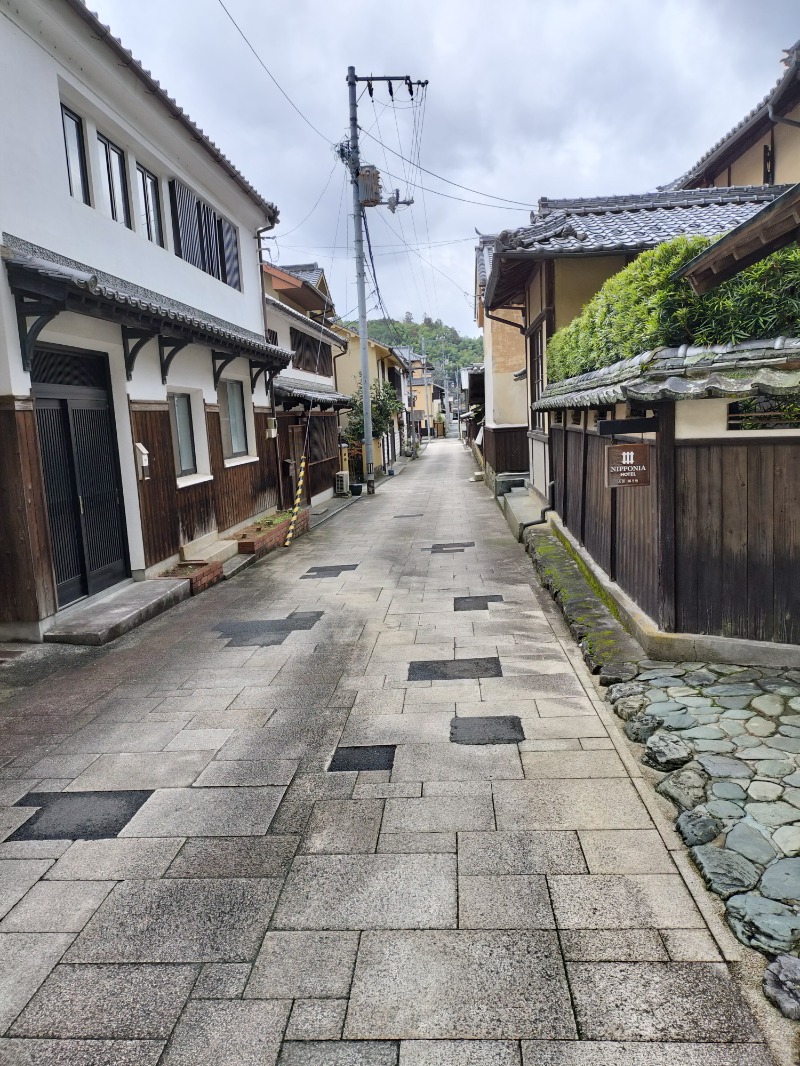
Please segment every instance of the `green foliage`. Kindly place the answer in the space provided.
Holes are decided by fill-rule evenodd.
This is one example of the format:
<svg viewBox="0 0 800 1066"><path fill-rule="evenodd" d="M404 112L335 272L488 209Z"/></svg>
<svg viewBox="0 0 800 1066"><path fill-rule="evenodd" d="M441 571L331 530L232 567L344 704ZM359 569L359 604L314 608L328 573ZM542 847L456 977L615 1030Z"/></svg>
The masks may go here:
<svg viewBox="0 0 800 1066"><path fill-rule="evenodd" d="M402 320L373 319L368 321L368 334L370 339L389 346L409 346L421 354L421 339L425 338L427 358L433 369L434 379L438 384L443 384L442 368L452 378L453 372L460 367L483 361L483 342L481 337L466 337L459 334L457 330L442 323L441 319L434 320L424 315L422 323L415 323L411 312L406 312ZM358 322L345 322L345 326L358 332Z"/></svg>
<svg viewBox="0 0 800 1066"><path fill-rule="evenodd" d="M677 346L685 343L706 345L797 334L800 329L800 247L787 247L756 263L705 295L697 296L685 279L673 279L672 274L711 243L710 238L681 236L642 254L632 263L605 283L576 319L555 333L547 345L548 380L557 381L603 367L661 346Z"/></svg>
<svg viewBox="0 0 800 1066"><path fill-rule="evenodd" d="M393 386L388 382L372 381L371 389L372 435L376 439L387 432L394 416L403 410L402 403L397 397ZM361 389L361 378L359 374L359 385L351 400L351 409L348 415L348 423L345 433L349 441L355 443L363 440L364 428L363 404Z"/></svg>

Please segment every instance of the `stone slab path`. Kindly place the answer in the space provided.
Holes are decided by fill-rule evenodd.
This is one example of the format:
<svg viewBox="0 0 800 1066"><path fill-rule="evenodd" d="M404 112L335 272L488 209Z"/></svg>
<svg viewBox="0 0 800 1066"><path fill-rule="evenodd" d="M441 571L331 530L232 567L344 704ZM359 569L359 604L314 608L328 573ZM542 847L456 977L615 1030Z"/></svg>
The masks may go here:
<svg viewBox="0 0 800 1066"><path fill-rule="evenodd" d="M766 1066L774 1060L643 799L645 787L612 742L588 675L533 585L533 570L483 486L467 482L474 463L457 442L444 440L381 491L297 543L120 640L112 648L0 703L0 1060L3 1064L378 1066Z"/></svg>

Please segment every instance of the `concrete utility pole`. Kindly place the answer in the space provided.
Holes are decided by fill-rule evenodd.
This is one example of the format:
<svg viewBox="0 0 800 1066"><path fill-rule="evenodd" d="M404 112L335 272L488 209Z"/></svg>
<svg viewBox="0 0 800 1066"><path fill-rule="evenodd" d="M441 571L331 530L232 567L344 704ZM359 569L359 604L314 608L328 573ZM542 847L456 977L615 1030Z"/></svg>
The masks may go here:
<svg viewBox="0 0 800 1066"><path fill-rule="evenodd" d="M375 494L375 482L373 451L371 399L366 306L364 244L362 218L362 200L359 179L361 169L357 109L357 84L365 81L372 97L372 82L389 82L389 93L393 95L392 82L405 84L412 98L414 86L426 86L427 82L412 82L409 76L394 77L384 76L357 77L354 66L349 66L347 75L350 128L349 142L339 146L339 155L349 168L353 193L354 239L358 301L358 316L361 364L363 420L364 427L363 446L363 463L368 495ZM391 197L387 204L394 213L398 204L405 204L414 202L399 200L399 192L395 197ZM383 201L379 198L363 201L364 205L375 206Z"/></svg>
<svg viewBox="0 0 800 1066"><path fill-rule="evenodd" d="M430 407L430 399L427 382L426 342L424 336L421 337L422 360L422 379L425 398L427 433L428 442L430 442L431 436Z"/></svg>

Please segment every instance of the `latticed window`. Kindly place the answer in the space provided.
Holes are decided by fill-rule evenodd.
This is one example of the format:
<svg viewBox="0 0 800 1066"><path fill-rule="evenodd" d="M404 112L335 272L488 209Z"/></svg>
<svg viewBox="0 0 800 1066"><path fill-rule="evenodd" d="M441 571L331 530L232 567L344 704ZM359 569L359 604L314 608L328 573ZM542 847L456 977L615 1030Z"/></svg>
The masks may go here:
<svg viewBox="0 0 800 1066"><path fill-rule="evenodd" d="M200 199L183 183L174 179L169 182L172 208L175 250L179 257L236 289L241 289L238 241L236 229L229 221Z"/></svg>
<svg viewBox="0 0 800 1066"><path fill-rule="evenodd" d="M531 402L534 403L541 398L545 386L544 377L544 354L543 333L541 327L530 337L529 358L530 365L529 376L531 384ZM545 411L532 411L532 428L545 432L547 428L547 416Z"/></svg>
<svg viewBox="0 0 800 1066"><path fill-rule="evenodd" d="M333 373L332 349L330 345L296 328L290 328L291 346L294 353L292 364L295 369L330 377Z"/></svg>

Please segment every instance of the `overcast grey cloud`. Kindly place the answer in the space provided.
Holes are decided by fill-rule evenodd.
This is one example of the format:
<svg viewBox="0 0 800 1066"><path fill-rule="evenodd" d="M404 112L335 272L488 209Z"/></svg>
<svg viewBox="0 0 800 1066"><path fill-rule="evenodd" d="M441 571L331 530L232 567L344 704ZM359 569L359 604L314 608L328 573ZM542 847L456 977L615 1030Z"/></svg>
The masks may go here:
<svg viewBox="0 0 800 1066"><path fill-rule="evenodd" d="M326 269L340 315L356 304L344 171L330 147L347 133L346 68L352 63L360 74L399 74L429 80L420 164L465 186L531 205L541 196L597 195L648 190L681 174L765 95L780 74L781 53L800 36L800 8L795 0L532 0L520 3L467 0L415 0L378 6L353 0L225 1L227 7L284 90L325 137L317 136L280 95L216 0L90 0L90 5L263 194L281 208L273 255L279 263L317 261ZM503 209L446 198L482 199L423 174L425 192L415 189L415 207L393 216L383 208L368 211L379 283L391 315L427 313L474 334L471 301L474 230L491 233L528 222L526 208ZM376 86L374 107L366 94L361 101L360 123L394 149L411 150L413 114L405 88L398 91L393 111L385 88ZM403 178L403 163L366 138L363 158ZM386 185L405 191L405 181L386 178ZM427 260L404 248L401 237ZM318 208L303 223L324 188Z"/></svg>

